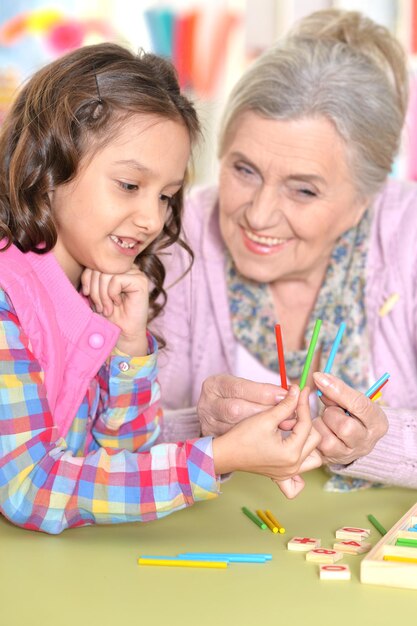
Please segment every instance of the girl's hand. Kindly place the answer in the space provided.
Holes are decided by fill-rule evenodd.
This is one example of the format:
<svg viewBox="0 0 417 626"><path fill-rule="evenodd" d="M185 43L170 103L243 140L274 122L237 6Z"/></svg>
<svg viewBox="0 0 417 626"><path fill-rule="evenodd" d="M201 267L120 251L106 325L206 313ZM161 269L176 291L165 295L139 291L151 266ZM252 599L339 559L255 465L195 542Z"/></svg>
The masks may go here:
<svg viewBox="0 0 417 626"><path fill-rule="evenodd" d="M321 438L317 431L312 428L309 405L309 389L305 388L301 394L297 386L292 386L284 399L275 407L241 421L225 434L213 440L213 453L216 474L222 474L237 470L252 472L267 476L279 485L284 481L293 480L290 484L285 482L282 491L289 497L294 497L302 489L303 483L299 476L300 471L320 466L322 462L319 454L316 449ZM294 411L298 417L290 435L284 438L279 428L280 423L292 417Z"/></svg>
<svg viewBox="0 0 417 626"><path fill-rule="evenodd" d="M305 483L301 475L300 474L320 466L322 462L319 452L316 450L304 460L300 467L299 474L293 476L283 481L276 481L277 486L288 499L293 499L301 492L304 487ZM317 463L319 459L321 463Z"/></svg>
<svg viewBox="0 0 417 626"><path fill-rule="evenodd" d="M354 390L332 374L314 373L314 380L317 386L323 393L321 399L326 407L321 417L317 418L314 422L315 427L322 437L319 449L327 463L348 464L363 456L369 454L377 442L388 431L388 422L384 412L378 404L372 401L363 394ZM345 408L349 414L345 413Z"/></svg>
<svg viewBox="0 0 417 626"><path fill-rule="evenodd" d="M149 290L148 277L134 265L129 271L124 274L110 275L86 268L83 272L81 279L83 295L88 296L96 312L102 315L119 327L121 331L116 347L121 351L132 356L143 356L147 354L148 346L146 331L148 317L149 297Z"/></svg>

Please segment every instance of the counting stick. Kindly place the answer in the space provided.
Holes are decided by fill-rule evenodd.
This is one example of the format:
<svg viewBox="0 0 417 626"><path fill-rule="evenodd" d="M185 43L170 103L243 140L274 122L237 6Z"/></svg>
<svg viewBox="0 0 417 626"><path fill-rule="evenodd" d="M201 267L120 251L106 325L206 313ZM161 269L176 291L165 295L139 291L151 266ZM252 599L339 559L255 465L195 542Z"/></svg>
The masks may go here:
<svg viewBox="0 0 417 626"><path fill-rule="evenodd" d="M324 369L324 373L330 373L339 346L344 333L346 327L346 323L342 322L339 328L331 349L327 362ZM320 390L317 390L317 395L321 397L322 393Z"/></svg>
<svg viewBox="0 0 417 626"><path fill-rule="evenodd" d="M365 394L367 397L371 397L371 396L376 394L387 380L389 379L390 375L389 373L385 373L367 390Z"/></svg>
<svg viewBox="0 0 417 626"><path fill-rule="evenodd" d="M318 319L315 324L311 341L310 342L306 359L302 373L299 386L301 391L305 387L308 375L311 365L320 330L322 322L322 320Z"/></svg>
<svg viewBox="0 0 417 626"><path fill-rule="evenodd" d="M281 385L284 389L288 390L288 385L287 381L284 354L283 346L281 329L280 324L276 324L275 327L276 342L277 348L278 357L279 371L281 379Z"/></svg>

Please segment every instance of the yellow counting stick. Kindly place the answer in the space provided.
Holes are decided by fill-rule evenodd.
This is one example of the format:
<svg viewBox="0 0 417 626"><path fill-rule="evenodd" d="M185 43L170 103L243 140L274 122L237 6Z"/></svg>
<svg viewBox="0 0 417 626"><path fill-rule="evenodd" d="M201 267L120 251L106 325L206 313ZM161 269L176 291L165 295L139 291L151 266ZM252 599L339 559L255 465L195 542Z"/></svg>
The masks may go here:
<svg viewBox="0 0 417 626"><path fill-rule="evenodd" d="M383 558L384 561L391 561L409 563L417 563L417 558L406 557L393 555L384 555Z"/></svg>
<svg viewBox="0 0 417 626"><path fill-rule="evenodd" d="M265 513L266 515L275 526L276 527L278 528L278 532L281 534L285 533L285 529L279 522L275 517L270 510L266 510Z"/></svg>
<svg viewBox="0 0 417 626"><path fill-rule="evenodd" d="M256 513L261 520L265 523L272 532L276 534L279 530L278 528L265 513L261 510L256 510Z"/></svg>
<svg viewBox="0 0 417 626"><path fill-rule="evenodd" d="M183 567L202 568L215 568L224 569L228 567L228 562L224 561L205 561L174 559L158 559L138 558L138 565L153 566Z"/></svg>
<svg viewBox="0 0 417 626"><path fill-rule="evenodd" d="M382 392L380 391L372 397L372 401L374 402L378 400L378 399L382 397Z"/></svg>

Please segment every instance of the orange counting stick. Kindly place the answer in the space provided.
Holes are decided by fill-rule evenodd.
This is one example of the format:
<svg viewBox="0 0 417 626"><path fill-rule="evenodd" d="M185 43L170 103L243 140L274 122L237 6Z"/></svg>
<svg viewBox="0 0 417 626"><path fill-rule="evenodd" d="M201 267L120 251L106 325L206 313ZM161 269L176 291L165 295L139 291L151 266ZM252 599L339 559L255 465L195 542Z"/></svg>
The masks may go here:
<svg viewBox="0 0 417 626"><path fill-rule="evenodd" d="M287 381L284 354L283 346L281 329L280 324L276 324L275 327L276 342L277 348L278 357L279 371L281 379L281 387L288 391L288 385Z"/></svg>

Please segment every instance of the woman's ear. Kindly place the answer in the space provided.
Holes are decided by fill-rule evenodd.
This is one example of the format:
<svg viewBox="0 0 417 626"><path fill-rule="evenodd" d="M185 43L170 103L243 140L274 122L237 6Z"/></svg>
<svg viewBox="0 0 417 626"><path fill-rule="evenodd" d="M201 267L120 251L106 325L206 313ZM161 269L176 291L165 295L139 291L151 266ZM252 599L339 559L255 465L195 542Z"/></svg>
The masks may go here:
<svg viewBox="0 0 417 626"><path fill-rule="evenodd" d="M359 196L355 204L354 211L354 227L358 224L362 218L365 212L371 205L373 201L373 196Z"/></svg>

